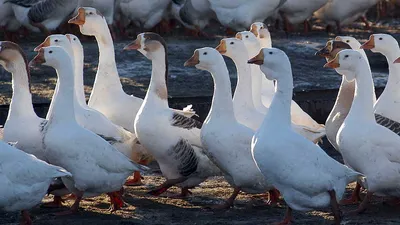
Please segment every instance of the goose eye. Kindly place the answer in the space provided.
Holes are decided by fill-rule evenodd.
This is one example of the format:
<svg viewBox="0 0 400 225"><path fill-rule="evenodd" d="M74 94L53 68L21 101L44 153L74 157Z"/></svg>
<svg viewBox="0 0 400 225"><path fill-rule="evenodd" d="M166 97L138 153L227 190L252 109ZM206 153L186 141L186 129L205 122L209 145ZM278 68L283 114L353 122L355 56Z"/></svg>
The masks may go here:
<svg viewBox="0 0 400 225"><path fill-rule="evenodd" d="M348 43L351 41L349 40L345 41Z"/></svg>
<svg viewBox="0 0 400 225"><path fill-rule="evenodd" d="M93 12L89 12L89 15L93 15Z"/></svg>
<svg viewBox="0 0 400 225"><path fill-rule="evenodd" d="M53 52L54 51L49 51L49 54L52 54Z"/></svg>
<svg viewBox="0 0 400 225"><path fill-rule="evenodd" d="M56 39L55 42L58 42L58 39Z"/></svg>
<svg viewBox="0 0 400 225"><path fill-rule="evenodd" d="M204 52L203 55L207 55L207 52Z"/></svg>
<svg viewBox="0 0 400 225"><path fill-rule="evenodd" d="M233 43L235 42L230 42L231 45L235 44Z"/></svg>
<svg viewBox="0 0 400 225"><path fill-rule="evenodd" d="M249 36L247 35L244 37L249 38Z"/></svg>
<svg viewBox="0 0 400 225"><path fill-rule="evenodd" d="M379 40L383 40L382 36L381 38L380 36Z"/></svg>
<svg viewBox="0 0 400 225"><path fill-rule="evenodd" d="M349 56L350 55L345 55L345 58L348 58Z"/></svg>
<svg viewBox="0 0 400 225"><path fill-rule="evenodd" d="M76 38L73 38L74 41L76 41Z"/></svg>
<svg viewBox="0 0 400 225"><path fill-rule="evenodd" d="M269 52L270 55L274 54L272 53L274 52Z"/></svg>

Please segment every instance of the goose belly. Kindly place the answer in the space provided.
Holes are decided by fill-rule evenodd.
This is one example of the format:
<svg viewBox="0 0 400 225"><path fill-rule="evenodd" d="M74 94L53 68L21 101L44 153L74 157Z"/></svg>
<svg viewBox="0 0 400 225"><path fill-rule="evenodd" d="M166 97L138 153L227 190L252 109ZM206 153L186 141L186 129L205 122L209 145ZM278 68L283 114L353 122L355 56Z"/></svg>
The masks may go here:
<svg viewBox="0 0 400 225"><path fill-rule="evenodd" d="M314 195L311 196L297 190L289 188L283 188L277 187L281 193L284 198L286 203L293 209L299 211L308 211L316 209L325 208L329 207L330 203L330 196L328 192L318 193Z"/></svg>

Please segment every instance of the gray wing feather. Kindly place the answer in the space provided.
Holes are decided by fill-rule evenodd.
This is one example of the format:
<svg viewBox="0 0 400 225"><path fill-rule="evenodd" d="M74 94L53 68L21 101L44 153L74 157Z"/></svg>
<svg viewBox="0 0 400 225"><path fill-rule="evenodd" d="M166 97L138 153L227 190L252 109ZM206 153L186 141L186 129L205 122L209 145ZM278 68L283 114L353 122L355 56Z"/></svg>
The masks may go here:
<svg viewBox="0 0 400 225"><path fill-rule="evenodd" d="M60 7L59 1L51 0L44 0L32 6L28 13L28 16L31 21L35 23L39 23L51 17L51 16L55 11L58 8L56 7Z"/></svg>
<svg viewBox="0 0 400 225"><path fill-rule="evenodd" d="M399 135L400 135L400 123L378 114L375 114L375 118L377 123L389 129L395 133Z"/></svg>
<svg viewBox="0 0 400 225"><path fill-rule="evenodd" d="M172 122L172 126L180 127L186 129L190 129L188 130L195 128L201 129L202 125L202 123L194 119L186 117L182 115L177 113L173 113Z"/></svg>
<svg viewBox="0 0 400 225"><path fill-rule="evenodd" d="M182 139L181 140L168 150L168 154L172 156L176 160L179 162L178 169L179 172L182 176L187 177L194 173L197 169L198 165L198 159L196 154L193 148L186 140Z"/></svg>

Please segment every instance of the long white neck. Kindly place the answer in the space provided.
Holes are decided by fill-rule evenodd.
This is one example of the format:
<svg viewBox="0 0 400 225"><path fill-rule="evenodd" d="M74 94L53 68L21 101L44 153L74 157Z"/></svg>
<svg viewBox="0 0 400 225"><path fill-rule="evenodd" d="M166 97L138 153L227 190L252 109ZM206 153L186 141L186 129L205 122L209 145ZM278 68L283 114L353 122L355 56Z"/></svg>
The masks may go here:
<svg viewBox="0 0 400 225"><path fill-rule="evenodd" d="M332 120L335 115L340 112L342 116L343 115L347 115L349 112L353 101L355 90L355 81L347 81L344 76L343 76L342 80L335 103L335 104L328 118L328 120Z"/></svg>
<svg viewBox="0 0 400 225"><path fill-rule="evenodd" d="M232 98L231 84L228 71L224 62L220 64L216 64L209 69L209 71L212 75L214 80L214 93L211 108L209 113L205 121L207 123L214 119L222 120L229 123L237 122L236 118L235 118L233 105Z"/></svg>
<svg viewBox="0 0 400 225"><path fill-rule="evenodd" d="M113 42L109 29L104 19L104 23L102 31L95 34L95 37L98 43L99 51L99 63L92 94L99 89L99 91L106 90L112 90L123 91L121 83L119 77L116 65L115 59L115 55Z"/></svg>
<svg viewBox="0 0 400 225"><path fill-rule="evenodd" d="M166 81L168 74L167 64L166 59L166 54L164 48L160 47L159 49L152 53L152 71L150 83L146 96L144 100L147 105L153 104L165 108L169 108L168 103L168 95Z"/></svg>
<svg viewBox="0 0 400 225"><path fill-rule="evenodd" d="M263 77L261 76L265 76L259 68L258 67L260 66L254 65L250 65L251 73L252 84L252 88L253 96L252 94L254 106L258 109L263 108L265 107L262 102L261 94L262 90L262 83Z"/></svg>
<svg viewBox="0 0 400 225"><path fill-rule="evenodd" d="M73 70L73 66L72 62L70 58L66 58L61 61L62 65L55 67L57 73L59 85L58 90L53 99L52 98L53 109L49 117L49 121L54 121L75 122L76 124L74 105L75 92L74 89L74 78L71 73Z"/></svg>
<svg viewBox="0 0 400 225"><path fill-rule="evenodd" d="M233 99L233 103L235 110L239 110L244 107L253 110L255 109L253 101L252 86L252 81L250 65L247 62L247 54L235 54L232 58L236 66L237 70L237 78L238 76L237 84L234 95Z"/></svg>
<svg viewBox="0 0 400 225"><path fill-rule="evenodd" d="M12 84L13 92L8 117L10 120L13 116L18 117L24 116L28 117L32 116L37 117L36 113L34 111L32 103L32 94L31 96L28 74L25 61L21 57L21 59L15 62L12 74Z"/></svg>
<svg viewBox="0 0 400 225"><path fill-rule="evenodd" d="M400 55L400 48L398 47L397 47L392 49L392 51L386 52L384 54L387 60L389 67L389 75L387 83L384 92L387 92L391 94L396 93L397 93L399 88L398 84L400 83L400 64L397 64L393 63Z"/></svg>
<svg viewBox="0 0 400 225"><path fill-rule="evenodd" d="M84 57L83 47L78 48L77 46L74 50L75 77L75 87L76 97L77 103L83 107L87 107L84 89L83 75Z"/></svg>
<svg viewBox="0 0 400 225"><path fill-rule="evenodd" d="M363 61L357 68L355 72L356 74L356 85L354 99L348 117L360 119L370 121L375 121L374 110L373 111L374 101L374 87L372 79L372 75L370 69L367 65L367 61Z"/></svg>
<svg viewBox="0 0 400 225"><path fill-rule="evenodd" d="M293 92L293 85L292 72L291 68L282 68L282 69L277 76L280 78L277 81L276 88L276 92L271 103L267 116L263 123L262 127L268 126L269 121L273 120L275 124L281 124L278 126L287 127L291 127L291 104Z"/></svg>

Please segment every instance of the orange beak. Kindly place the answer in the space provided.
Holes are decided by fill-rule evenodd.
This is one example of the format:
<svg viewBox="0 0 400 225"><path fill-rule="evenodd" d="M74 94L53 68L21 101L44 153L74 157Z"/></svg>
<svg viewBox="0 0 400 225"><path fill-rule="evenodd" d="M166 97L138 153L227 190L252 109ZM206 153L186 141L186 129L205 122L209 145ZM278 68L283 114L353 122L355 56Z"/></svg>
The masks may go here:
<svg viewBox="0 0 400 225"><path fill-rule="evenodd" d="M51 45L50 41L50 37L47 37L44 42L37 46L34 50L36 52L40 50L41 48L45 47L49 47Z"/></svg>
<svg viewBox="0 0 400 225"><path fill-rule="evenodd" d="M337 54L335 58L324 65L324 68L339 68L340 66L339 60L339 56Z"/></svg>
<svg viewBox="0 0 400 225"><path fill-rule="evenodd" d="M393 62L395 63L400 63L400 57Z"/></svg>
<svg viewBox="0 0 400 225"><path fill-rule="evenodd" d="M236 38L242 40L242 34L241 33L237 33L235 37Z"/></svg>
<svg viewBox="0 0 400 225"><path fill-rule="evenodd" d="M141 36L138 36L137 39L132 42L123 48L123 50L137 50L141 48Z"/></svg>
<svg viewBox="0 0 400 225"><path fill-rule="evenodd" d="M199 54L198 50L196 50L191 58L186 61L184 65L186 67L191 66L195 66L200 63L199 58Z"/></svg>
<svg viewBox="0 0 400 225"><path fill-rule="evenodd" d="M85 9L81 7L78 10L78 14L74 17L67 22L69 23L78 25L82 25L85 24Z"/></svg>
<svg viewBox="0 0 400 225"><path fill-rule="evenodd" d="M254 57L249 60L248 59L248 64L252 64L261 65L264 63L264 54L262 50L261 50L258 55Z"/></svg>
<svg viewBox="0 0 400 225"><path fill-rule="evenodd" d="M330 52L328 48L328 45L326 45L326 46L315 53L316 56L324 57L328 57L330 56Z"/></svg>
<svg viewBox="0 0 400 225"><path fill-rule="evenodd" d="M335 36L335 40L338 41L343 41L341 37L337 36L336 38Z"/></svg>
<svg viewBox="0 0 400 225"><path fill-rule="evenodd" d="M64 35L66 36L70 43L72 40L69 34Z"/></svg>
<svg viewBox="0 0 400 225"><path fill-rule="evenodd" d="M360 48L363 49L371 49L375 48L375 46L374 35L371 35L368 41L363 44Z"/></svg>
<svg viewBox="0 0 400 225"><path fill-rule="evenodd" d="M257 27L254 23L253 25L252 23L250 31L251 32L257 37L258 36L258 32Z"/></svg>
<svg viewBox="0 0 400 225"><path fill-rule="evenodd" d="M46 62L44 55L44 49L40 48L42 49L39 49L38 54L30 61L29 66L38 65L40 65Z"/></svg>
<svg viewBox="0 0 400 225"><path fill-rule="evenodd" d="M227 51L226 46L226 42L225 40L221 40L219 45L215 48L220 54L225 54Z"/></svg>

